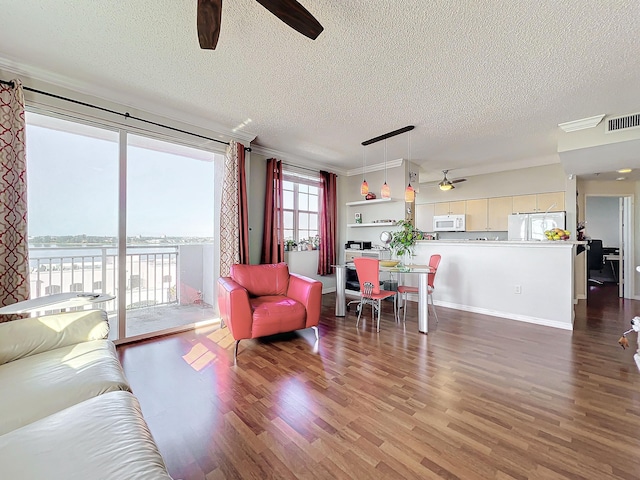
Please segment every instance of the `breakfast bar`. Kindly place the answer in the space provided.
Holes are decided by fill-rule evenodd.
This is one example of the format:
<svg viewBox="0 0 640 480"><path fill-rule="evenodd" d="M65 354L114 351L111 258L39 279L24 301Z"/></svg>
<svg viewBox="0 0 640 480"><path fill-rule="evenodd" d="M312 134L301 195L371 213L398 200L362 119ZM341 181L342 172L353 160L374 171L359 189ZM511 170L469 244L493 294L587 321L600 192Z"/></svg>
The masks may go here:
<svg viewBox="0 0 640 480"><path fill-rule="evenodd" d="M508 241L438 240L417 242L412 263L427 263L431 254L440 254L442 258L439 268L435 287L434 302L440 306L570 330L573 326L575 297L574 278L574 262L577 245L586 242L558 241Z"/></svg>

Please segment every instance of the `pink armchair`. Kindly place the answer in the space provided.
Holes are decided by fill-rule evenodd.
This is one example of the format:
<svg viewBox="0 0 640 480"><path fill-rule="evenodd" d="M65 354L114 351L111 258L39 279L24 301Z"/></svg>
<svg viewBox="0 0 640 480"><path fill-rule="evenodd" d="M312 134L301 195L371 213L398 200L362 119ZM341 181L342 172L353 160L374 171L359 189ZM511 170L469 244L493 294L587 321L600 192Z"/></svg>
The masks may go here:
<svg viewBox="0 0 640 480"><path fill-rule="evenodd" d="M317 339L321 305L322 283L300 275L290 274L286 263L251 265L232 265L230 277L219 277L218 282L218 302L221 318L229 328L233 337L236 341L234 355L235 362L240 340L254 338L308 328L313 328Z"/></svg>

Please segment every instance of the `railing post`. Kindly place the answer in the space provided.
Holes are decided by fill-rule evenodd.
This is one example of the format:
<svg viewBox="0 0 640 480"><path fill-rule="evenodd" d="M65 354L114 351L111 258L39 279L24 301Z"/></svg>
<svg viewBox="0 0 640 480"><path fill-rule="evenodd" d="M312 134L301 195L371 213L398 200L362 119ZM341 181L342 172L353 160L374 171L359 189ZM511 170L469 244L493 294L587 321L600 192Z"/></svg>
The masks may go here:
<svg viewBox="0 0 640 480"><path fill-rule="evenodd" d="M106 246L101 248L102 264L101 287L101 293L106 293L106 289L105 291L107 280L107 250Z"/></svg>

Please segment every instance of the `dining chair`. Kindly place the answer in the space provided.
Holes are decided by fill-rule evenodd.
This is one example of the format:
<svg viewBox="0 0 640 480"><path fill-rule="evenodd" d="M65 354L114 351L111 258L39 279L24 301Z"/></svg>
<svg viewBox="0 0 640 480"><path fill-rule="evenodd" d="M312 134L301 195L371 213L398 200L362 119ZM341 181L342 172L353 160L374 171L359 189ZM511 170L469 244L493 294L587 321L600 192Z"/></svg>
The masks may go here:
<svg viewBox="0 0 640 480"><path fill-rule="evenodd" d="M437 323L438 321L437 313L433 301L432 294L434 290L434 282L438 267L441 259L441 255L435 254L430 256L429 266L433 272L428 273L427 285L428 283L427 294L427 301L431 303L432 308ZM407 298L407 294L412 293L416 294L419 292L418 287L402 285L398 286L398 295L403 295L403 300L402 304L403 310L403 322L406 322ZM398 310L398 318L399 316L399 308Z"/></svg>
<svg viewBox="0 0 640 480"><path fill-rule="evenodd" d="M368 304L372 306L372 321L377 308L377 330L379 333L380 327L380 323L381 301L387 298L394 297L394 320L396 317L396 291L381 290L379 280L379 260L374 258L360 257L356 257L354 260L356 271L360 285L360 302L358 306L358 319L356 325L358 327L360 319L364 306Z"/></svg>

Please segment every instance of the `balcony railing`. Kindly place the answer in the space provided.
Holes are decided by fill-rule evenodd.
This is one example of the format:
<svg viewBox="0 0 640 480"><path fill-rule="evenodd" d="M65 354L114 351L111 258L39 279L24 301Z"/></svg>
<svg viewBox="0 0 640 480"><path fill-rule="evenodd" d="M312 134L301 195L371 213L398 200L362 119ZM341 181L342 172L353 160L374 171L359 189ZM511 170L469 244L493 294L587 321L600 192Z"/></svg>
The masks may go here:
<svg viewBox="0 0 640 480"><path fill-rule="evenodd" d="M30 267L31 297L35 298L56 293L81 291L112 294L118 297L118 271L117 251L116 247L30 247ZM179 290L176 286L178 269L179 253L179 246L129 246L126 255L126 301L127 309L142 308L155 305L165 305L179 302ZM109 302L109 308L116 309L116 302Z"/></svg>

